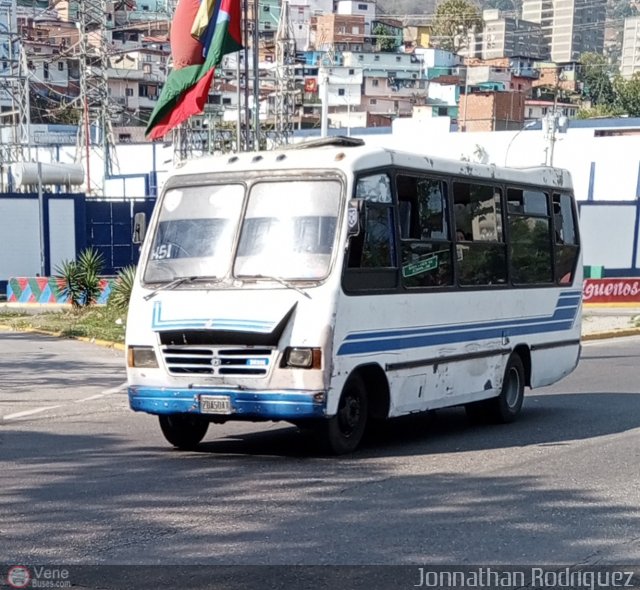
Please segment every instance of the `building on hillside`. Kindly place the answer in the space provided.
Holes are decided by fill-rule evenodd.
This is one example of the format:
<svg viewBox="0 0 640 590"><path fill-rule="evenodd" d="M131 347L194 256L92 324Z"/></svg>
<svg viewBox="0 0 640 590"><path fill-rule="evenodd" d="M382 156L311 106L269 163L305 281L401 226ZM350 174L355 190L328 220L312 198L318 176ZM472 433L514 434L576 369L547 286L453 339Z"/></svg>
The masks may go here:
<svg viewBox="0 0 640 590"><path fill-rule="evenodd" d="M428 25L410 25L403 28L403 39L406 50L412 50L418 48L429 48L431 44L431 27Z"/></svg>
<svg viewBox="0 0 640 590"><path fill-rule="evenodd" d="M119 109L122 114L119 123L123 125L142 124L147 121L158 100L162 86L166 80L169 49L168 42L143 42L140 47L134 50L126 49L121 52L111 56L108 71L108 92L111 99Z"/></svg>
<svg viewBox="0 0 640 590"><path fill-rule="evenodd" d="M533 81L533 88L542 87L550 89L557 94L561 91L570 94L578 92L579 88L578 75L580 64L576 63L561 63L539 62L535 65L538 70L539 74L538 78Z"/></svg>
<svg viewBox="0 0 640 590"><path fill-rule="evenodd" d="M503 16L498 9L483 10L482 59L489 59L525 55L538 59L542 57L540 36L541 28L539 23L531 22L516 18Z"/></svg>
<svg viewBox="0 0 640 590"><path fill-rule="evenodd" d="M361 16L364 21L364 32L365 36L370 37L373 33L373 23L376 17L376 4L375 0L335 0L334 5L334 12L339 15Z"/></svg>
<svg viewBox="0 0 640 590"><path fill-rule="evenodd" d="M365 20L363 16L358 16L334 14L325 14L312 18L310 33L310 47L316 50L325 51L368 51L372 50L369 33L365 34Z"/></svg>
<svg viewBox="0 0 640 590"><path fill-rule="evenodd" d="M574 104L555 101L529 99L525 99L525 123L531 121L539 120L554 112L560 115L571 119L575 118L580 107Z"/></svg>
<svg viewBox="0 0 640 590"><path fill-rule="evenodd" d="M471 93L460 96L459 107L458 128L462 131L497 131L521 129L524 121L525 97L523 93L515 92L488 91Z"/></svg>
<svg viewBox="0 0 640 590"><path fill-rule="evenodd" d="M375 47L377 51L399 51L403 46L404 35L402 22L394 19L387 19L379 18L372 21L371 45Z"/></svg>
<svg viewBox="0 0 640 590"><path fill-rule="evenodd" d="M311 29L310 25L313 18L329 13L333 12L333 0L290 0L289 5L291 23L296 45L297 51L306 51L310 49Z"/></svg>
<svg viewBox="0 0 640 590"><path fill-rule="evenodd" d="M622 77L628 79L632 77L635 73L640 72L640 16L626 18L624 22L622 52L621 56L620 73Z"/></svg>
<svg viewBox="0 0 640 590"><path fill-rule="evenodd" d="M588 51L602 53L604 45L604 35L606 12L606 0L523 0L522 9L522 18L527 21L535 22L540 24L543 43L542 50L542 57L557 63L561 63L578 61L581 54Z"/></svg>

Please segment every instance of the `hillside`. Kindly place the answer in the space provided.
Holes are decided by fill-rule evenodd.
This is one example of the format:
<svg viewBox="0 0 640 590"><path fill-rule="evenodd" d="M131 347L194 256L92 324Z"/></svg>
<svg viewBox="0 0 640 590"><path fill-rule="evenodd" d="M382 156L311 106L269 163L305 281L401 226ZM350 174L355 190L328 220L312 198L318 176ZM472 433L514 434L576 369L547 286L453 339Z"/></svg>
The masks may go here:
<svg viewBox="0 0 640 590"><path fill-rule="evenodd" d="M395 16L400 15L411 15L434 14L436 6L440 0L377 0L377 7L379 12ZM489 8L499 8L510 11L519 10L521 4L521 0L478 0L474 2L480 9Z"/></svg>

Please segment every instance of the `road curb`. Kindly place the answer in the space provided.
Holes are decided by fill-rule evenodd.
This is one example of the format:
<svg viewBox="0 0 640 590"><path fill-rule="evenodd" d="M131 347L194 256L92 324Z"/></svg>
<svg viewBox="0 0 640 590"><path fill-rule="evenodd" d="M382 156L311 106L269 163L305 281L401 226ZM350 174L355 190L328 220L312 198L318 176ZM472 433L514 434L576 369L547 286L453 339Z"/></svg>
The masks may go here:
<svg viewBox="0 0 640 590"><path fill-rule="evenodd" d="M581 337L582 342L583 341L606 339L609 339L619 337L635 336L640 335L640 328L627 328L625 329L621 329L602 332L598 332L590 334L586 334Z"/></svg>
<svg viewBox="0 0 640 590"><path fill-rule="evenodd" d="M0 324L0 330L27 333L31 333L60 338L75 340L95 344L101 347L124 351L125 349L125 344L121 343L81 336L69 336L62 333L35 328L22 328L4 324Z"/></svg>

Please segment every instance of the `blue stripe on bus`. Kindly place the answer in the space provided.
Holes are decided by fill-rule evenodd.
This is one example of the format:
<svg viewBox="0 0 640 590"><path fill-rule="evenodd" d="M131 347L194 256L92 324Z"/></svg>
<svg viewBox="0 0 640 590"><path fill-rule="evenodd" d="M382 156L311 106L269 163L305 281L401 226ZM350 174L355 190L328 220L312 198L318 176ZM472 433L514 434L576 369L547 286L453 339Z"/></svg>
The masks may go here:
<svg viewBox="0 0 640 590"><path fill-rule="evenodd" d="M338 356L402 350L413 348L451 344L491 339L544 333L572 329L580 304L581 292L567 292L560 295L554 313L550 316L534 317L486 322L469 325L454 325L435 327L424 327L408 329L348 334L338 350Z"/></svg>
<svg viewBox="0 0 640 590"><path fill-rule="evenodd" d="M172 320L162 319L162 303L158 301L153 305L152 328L156 330L179 329L212 329L232 331L248 331L253 332L268 333L272 332L277 322L269 321L234 319L195 318Z"/></svg>

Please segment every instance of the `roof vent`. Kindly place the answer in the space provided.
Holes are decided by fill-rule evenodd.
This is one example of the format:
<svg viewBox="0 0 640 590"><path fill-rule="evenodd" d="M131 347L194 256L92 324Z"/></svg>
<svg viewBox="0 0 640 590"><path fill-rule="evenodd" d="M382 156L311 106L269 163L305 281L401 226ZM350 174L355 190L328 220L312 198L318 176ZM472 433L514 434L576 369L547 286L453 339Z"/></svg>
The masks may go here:
<svg viewBox="0 0 640 590"><path fill-rule="evenodd" d="M357 138L342 136L333 136L331 137L326 137L310 140L295 144L289 145L282 149L304 149L322 147L359 147L365 145L364 140Z"/></svg>

